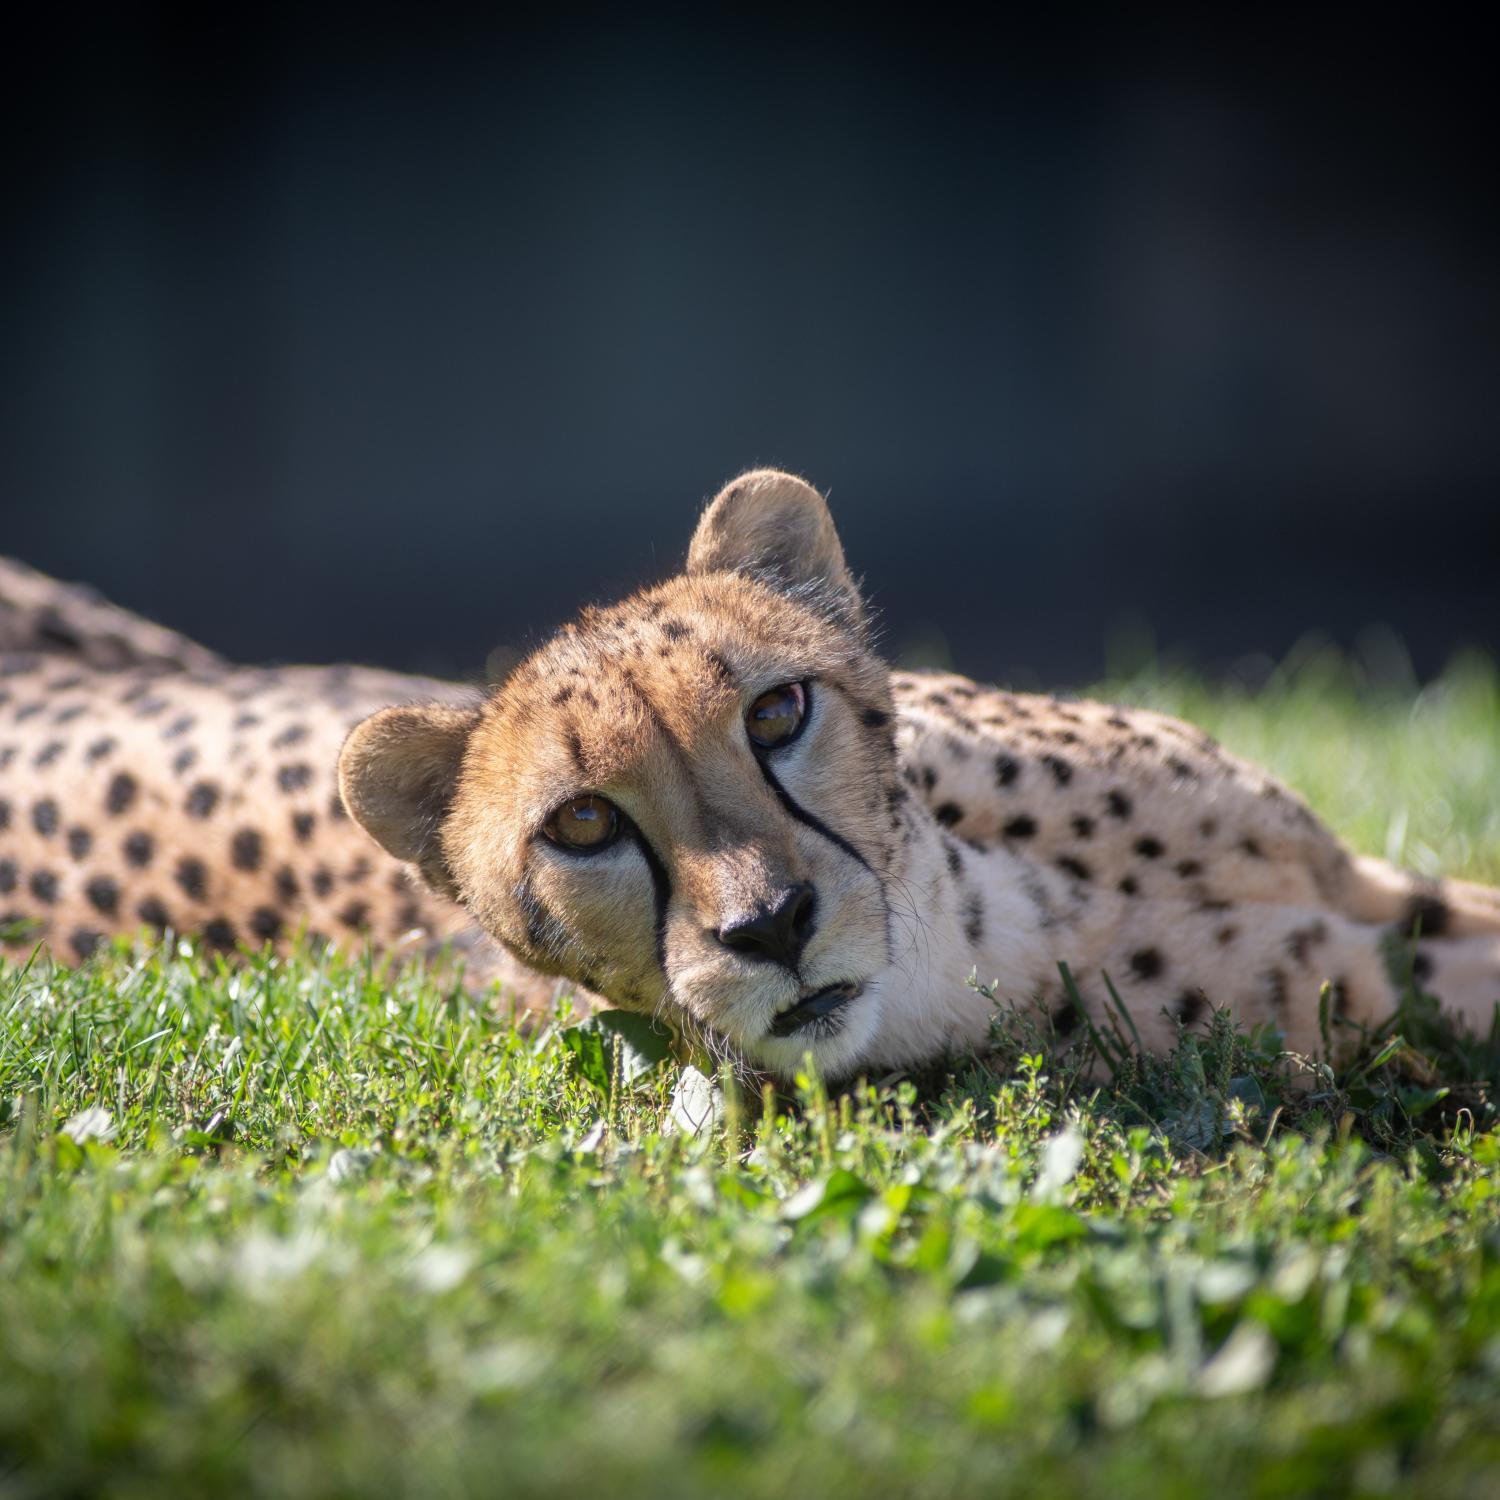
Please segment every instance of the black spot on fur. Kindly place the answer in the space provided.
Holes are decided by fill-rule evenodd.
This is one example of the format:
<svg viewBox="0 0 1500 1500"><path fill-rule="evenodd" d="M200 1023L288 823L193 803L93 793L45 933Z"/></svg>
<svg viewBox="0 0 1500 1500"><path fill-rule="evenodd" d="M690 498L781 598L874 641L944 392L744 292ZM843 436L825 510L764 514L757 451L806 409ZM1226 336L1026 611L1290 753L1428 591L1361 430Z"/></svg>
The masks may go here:
<svg viewBox="0 0 1500 1500"><path fill-rule="evenodd" d="M193 856L184 856L178 862L174 875L177 884L190 899L197 901L205 900L207 889L207 868L202 860Z"/></svg>
<svg viewBox="0 0 1500 1500"><path fill-rule="evenodd" d="M977 945L983 937L983 900L977 892L970 892L964 901L964 927L966 938L971 945Z"/></svg>
<svg viewBox="0 0 1500 1500"><path fill-rule="evenodd" d="M1020 775L1021 765L1014 756L1002 752L995 758L995 772L998 785L1002 787L1009 787L1015 784Z"/></svg>
<svg viewBox="0 0 1500 1500"><path fill-rule="evenodd" d="M312 780L312 767L306 763L292 763L281 767L277 773L277 782L282 792L290 794L306 787Z"/></svg>
<svg viewBox="0 0 1500 1500"><path fill-rule="evenodd" d="M1215 941L1221 947L1230 945L1236 940L1239 934L1239 929L1231 924L1219 928L1215 935Z"/></svg>
<svg viewBox="0 0 1500 1500"><path fill-rule="evenodd" d="M243 828L236 831L231 842L231 861L236 868L250 873L259 869L263 859L263 840L258 830L251 828Z"/></svg>
<svg viewBox="0 0 1500 1500"><path fill-rule="evenodd" d="M126 862L135 868L142 868L150 862L154 852L154 837L148 832L140 829L128 835L123 842L122 846Z"/></svg>
<svg viewBox="0 0 1500 1500"><path fill-rule="evenodd" d="M1093 819L1085 815L1077 815L1071 821L1071 825L1074 835L1080 838L1091 838L1094 834L1096 825Z"/></svg>
<svg viewBox="0 0 1500 1500"><path fill-rule="evenodd" d="M261 724L262 720L260 716L251 712L242 712L233 720L232 727L237 730L242 730L255 727Z"/></svg>
<svg viewBox="0 0 1500 1500"><path fill-rule="evenodd" d="M7 894L13 891L16 887L18 875L18 869L15 861L9 858L0 859L0 894Z"/></svg>
<svg viewBox="0 0 1500 1500"><path fill-rule="evenodd" d="M233 950L237 941L237 933L233 923L223 916L215 916L202 925L202 938L212 948L222 951Z"/></svg>
<svg viewBox="0 0 1500 1500"><path fill-rule="evenodd" d="M198 751L191 747L185 747L174 756L172 763L173 773L179 776L183 775L195 765L198 759Z"/></svg>
<svg viewBox="0 0 1500 1500"><path fill-rule="evenodd" d="M1424 892L1412 897L1408 903L1402 925L1405 930L1412 931L1425 938L1442 936L1447 930L1451 920L1451 910L1443 900L1434 894Z"/></svg>
<svg viewBox="0 0 1500 1500"><path fill-rule="evenodd" d="M294 814L291 820L294 836L299 843L307 843L311 838L314 830L315 818L313 814L308 812L299 812Z"/></svg>
<svg viewBox="0 0 1500 1500"><path fill-rule="evenodd" d="M162 730L162 739L179 738L193 728L197 721L194 715L187 714L179 716L173 720Z"/></svg>
<svg viewBox="0 0 1500 1500"><path fill-rule="evenodd" d="M715 675L722 683L729 684L735 681L733 669L727 659L718 651L706 648L703 652L703 657L713 671Z"/></svg>
<svg viewBox="0 0 1500 1500"><path fill-rule="evenodd" d="M328 815L332 821L346 820L349 816L338 792L336 790L330 797L328 807Z"/></svg>
<svg viewBox="0 0 1500 1500"><path fill-rule="evenodd" d="M85 759L92 764L110 755L118 746L118 741L109 735L96 740L89 745L85 753Z"/></svg>
<svg viewBox="0 0 1500 1500"><path fill-rule="evenodd" d="M1172 1013L1183 1026L1190 1026L1198 1019L1206 1008L1206 999L1201 991L1186 990L1173 1002Z"/></svg>
<svg viewBox="0 0 1500 1500"><path fill-rule="evenodd" d="M1218 827L1217 820L1211 817L1206 817L1200 821L1198 826L1200 835L1205 838L1211 838L1217 833Z"/></svg>
<svg viewBox="0 0 1500 1500"><path fill-rule="evenodd" d="M575 693L574 685L566 684L552 697L553 706L561 706L567 703Z"/></svg>
<svg viewBox="0 0 1500 1500"><path fill-rule="evenodd" d="M79 928L74 930L69 939L71 948L80 960L86 959L94 953L103 940L102 934L95 930Z"/></svg>
<svg viewBox="0 0 1500 1500"><path fill-rule="evenodd" d="M692 634L691 628L681 621L674 619L667 619L662 622L660 628L669 641L677 642L687 638Z"/></svg>
<svg viewBox="0 0 1500 1500"><path fill-rule="evenodd" d="M1340 1018L1347 1018L1351 1007L1350 997L1347 980L1341 976L1330 980L1330 1002L1333 1013Z"/></svg>
<svg viewBox="0 0 1500 1500"><path fill-rule="evenodd" d="M1068 997L1051 1012L1050 1019L1053 1030L1060 1037L1065 1038L1075 1034L1083 1019L1080 1009L1072 999Z"/></svg>
<svg viewBox="0 0 1500 1500"><path fill-rule="evenodd" d="M1117 889L1123 894L1129 896L1135 896L1139 890L1138 883L1134 876L1127 875L1118 882Z"/></svg>
<svg viewBox="0 0 1500 1500"><path fill-rule="evenodd" d="M58 899L58 876L47 870L38 870L32 874L28 883L31 892L35 899L45 904L52 904Z"/></svg>
<svg viewBox="0 0 1500 1500"><path fill-rule="evenodd" d="M1059 856L1055 863L1063 871L1079 881L1087 881L1092 879L1092 872L1089 866L1074 856Z"/></svg>
<svg viewBox="0 0 1500 1500"><path fill-rule="evenodd" d="M1073 768L1070 763L1060 756L1050 755L1043 756L1041 762L1049 771L1059 786L1066 785L1072 780Z"/></svg>
<svg viewBox="0 0 1500 1500"><path fill-rule="evenodd" d="M1278 967L1273 967L1265 972L1262 978L1267 1003L1275 1013L1280 1014L1285 1011L1288 999L1288 982L1286 973Z"/></svg>
<svg viewBox="0 0 1500 1500"><path fill-rule="evenodd" d="M49 645L64 651L75 651L82 645L81 637L67 624L63 615L53 606L48 605L37 610L33 620L33 627L37 636Z"/></svg>
<svg viewBox="0 0 1500 1500"><path fill-rule="evenodd" d="M948 841L945 846L945 855L948 869L951 875L956 877L961 873L963 865L961 850L957 844Z"/></svg>
<svg viewBox="0 0 1500 1500"><path fill-rule="evenodd" d="M38 769L44 769L54 763L62 754L66 748L66 742L61 740L53 740L46 743L33 759L33 766Z"/></svg>
<svg viewBox="0 0 1500 1500"><path fill-rule="evenodd" d="M1005 837L1023 839L1033 837L1037 831L1036 821L1028 815L1022 814L1011 819L1004 825L1002 832Z"/></svg>
<svg viewBox="0 0 1500 1500"><path fill-rule="evenodd" d="M867 707L862 711L861 721L866 727L875 728L881 728L888 724L890 716L885 712L875 707Z"/></svg>
<svg viewBox="0 0 1500 1500"><path fill-rule="evenodd" d="M8 830L11 820L11 805L8 799L0 798L0 831Z"/></svg>
<svg viewBox="0 0 1500 1500"><path fill-rule="evenodd" d="M331 891L333 887L333 877L330 871L324 867L320 867L314 871L311 880L311 886L316 895L320 897L326 897Z"/></svg>
<svg viewBox="0 0 1500 1500"><path fill-rule="evenodd" d="M221 794L219 786L215 783L208 781L200 781L191 788L184 805L186 811L190 816L200 819L205 819L211 816L218 804Z"/></svg>
<svg viewBox="0 0 1500 1500"><path fill-rule="evenodd" d="M249 919L248 926L251 933L257 938L263 941L273 941L280 936L283 924L280 916L274 909L262 906L255 909Z"/></svg>
<svg viewBox="0 0 1500 1500"><path fill-rule="evenodd" d="M1254 838L1247 837L1240 840L1239 847L1244 854L1252 858L1265 858L1262 848Z"/></svg>
<svg viewBox="0 0 1500 1500"><path fill-rule="evenodd" d="M1144 948L1131 954L1129 958L1129 966L1134 977L1142 981L1154 979L1164 972L1165 964L1160 952L1154 948Z"/></svg>
<svg viewBox="0 0 1500 1500"><path fill-rule="evenodd" d="M113 917L118 911L120 892L116 881L107 875L99 875L90 879L85 888L85 895L92 906L103 915Z"/></svg>
<svg viewBox="0 0 1500 1500"><path fill-rule="evenodd" d="M1167 763L1174 776L1180 779L1189 780L1197 779L1199 772L1191 764L1177 757L1169 757Z"/></svg>
<svg viewBox="0 0 1500 1500"><path fill-rule="evenodd" d="M290 866L283 865L275 873L273 882L277 897L283 904L290 905L296 900L300 892L300 885L296 875Z"/></svg>
<svg viewBox="0 0 1500 1500"><path fill-rule="evenodd" d="M171 925L170 913L163 903L155 897L148 897L139 903L136 910L137 916L141 922L159 930L165 929Z"/></svg>
<svg viewBox="0 0 1500 1500"><path fill-rule="evenodd" d="M1165 847L1160 840L1150 835L1139 838L1134 845L1135 853L1145 859L1158 859L1165 851Z"/></svg>
<svg viewBox="0 0 1500 1500"><path fill-rule="evenodd" d="M138 785L134 777L127 772L119 772L112 779L107 790L105 804L108 813L115 816L121 815L131 807L138 795Z"/></svg>
<svg viewBox="0 0 1500 1500"><path fill-rule="evenodd" d="M963 807L953 802L949 801L941 804L934 810L934 817L943 827L951 827L961 821L964 815Z"/></svg>
<svg viewBox="0 0 1500 1500"><path fill-rule="evenodd" d="M931 766L922 766L920 770L920 780L924 789L929 792L934 789L938 778L936 771Z"/></svg>
<svg viewBox="0 0 1500 1500"><path fill-rule="evenodd" d="M1286 936L1285 945L1289 954L1298 964L1306 965L1309 959L1310 949L1326 940L1328 934L1326 926L1322 921L1316 921L1305 927L1294 929Z"/></svg>
<svg viewBox="0 0 1500 1500"><path fill-rule="evenodd" d="M1175 867L1177 873L1181 878L1188 879L1200 875L1203 869L1202 863L1191 859L1179 861Z"/></svg>
<svg viewBox="0 0 1500 1500"><path fill-rule="evenodd" d="M368 904L362 901L352 901L339 911L338 918L344 925L352 929L357 929L367 925L369 910Z"/></svg>
<svg viewBox="0 0 1500 1500"><path fill-rule="evenodd" d="M301 742L308 737L309 731L307 726L299 723L291 725L273 737L270 743L272 748L281 749L288 748Z"/></svg>
<svg viewBox="0 0 1500 1500"><path fill-rule="evenodd" d="M32 823L37 833L45 837L49 837L56 833L60 822L58 806L54 799L46 798L36 802L32 809Z"/></svg>

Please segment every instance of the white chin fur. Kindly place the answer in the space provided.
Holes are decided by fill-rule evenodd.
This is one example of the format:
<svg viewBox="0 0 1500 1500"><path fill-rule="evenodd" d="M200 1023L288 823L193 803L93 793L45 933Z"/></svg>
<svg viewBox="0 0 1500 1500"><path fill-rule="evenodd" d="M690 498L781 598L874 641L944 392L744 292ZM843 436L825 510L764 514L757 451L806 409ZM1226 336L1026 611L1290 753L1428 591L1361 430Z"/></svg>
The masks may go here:
<svg viewBox="0 0 1500 1500"><path fill-rule="evenodd" d="M839 1027L835 1034L820 1036L811 1027L806 1033L782 1038L768 1034L742 1048L748 1062L787 1081L804 1066L804 1059L811 1053L816 1072L825 1079L836 1080L858 1072L879 1030L884 997L878 986L870 985L838 1013Z"/></svg>

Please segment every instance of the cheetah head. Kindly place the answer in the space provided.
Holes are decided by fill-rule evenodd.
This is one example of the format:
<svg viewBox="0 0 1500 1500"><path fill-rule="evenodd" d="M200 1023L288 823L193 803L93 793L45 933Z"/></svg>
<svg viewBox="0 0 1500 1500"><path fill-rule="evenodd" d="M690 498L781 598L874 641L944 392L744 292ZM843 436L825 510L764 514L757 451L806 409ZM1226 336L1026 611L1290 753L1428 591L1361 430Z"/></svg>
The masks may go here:
<svg viewBox="0 0 1500 1500"><path fill-rule="evenodd" d="M610 608L589 608L516 669L478 708L388 708L355 727L340 756L340 788L349 811L388 851L411 863L529 966L582 983L624 1008L683 1015L757 1066L785 1076L809 1053L830 1077L857 1069L879 1030L891 947L888 887L896 854L892 810L899 799L888 671L871 646L868 617L822 496L799 478L760 470L729 484L704 511L681 575Z"/></svg>

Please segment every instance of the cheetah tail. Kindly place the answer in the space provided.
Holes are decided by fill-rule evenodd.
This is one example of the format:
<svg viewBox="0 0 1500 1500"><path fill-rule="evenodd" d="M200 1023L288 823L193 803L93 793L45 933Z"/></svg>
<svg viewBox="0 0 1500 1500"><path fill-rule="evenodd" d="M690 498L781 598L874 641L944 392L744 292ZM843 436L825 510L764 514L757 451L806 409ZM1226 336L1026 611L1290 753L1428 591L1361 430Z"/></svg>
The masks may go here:
<svg viewBox="0 0 1500 1500"><path fill-rule="evenodd" d="M1500 933L1500 890L1462 881L1424 879L1379 859L1361 856L1352 860L1344 905L1347 914L1359 921L1381 924L1394 923L1407 930L1419 924L1423 938L1462 938Z"/></svg>
<svg viewBox="0 0 1500 1500"><path fill-rule="evenodd" d="M36 653L100 670L152 667L161 670L220 671L226 664L216 654L181 635L107 602L87 586L61 583L13 559L0 557L0 653Z"/></svg>

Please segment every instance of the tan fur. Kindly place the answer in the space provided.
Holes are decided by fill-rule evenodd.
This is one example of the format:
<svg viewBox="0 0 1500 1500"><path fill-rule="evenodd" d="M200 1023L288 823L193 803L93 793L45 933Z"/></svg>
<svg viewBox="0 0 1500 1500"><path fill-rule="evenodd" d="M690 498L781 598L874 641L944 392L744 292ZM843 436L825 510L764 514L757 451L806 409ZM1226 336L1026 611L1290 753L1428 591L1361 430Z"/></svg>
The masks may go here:
<svg viewBox="0 0 1500 1500"><path fill-rule="evenodd" d="M37 918L60 956L86 952L99 933L136 927L142 910L221 940L282 938L297 923L390 943L415 930L424 942L488 932L514 959L509 977L560 976L623 1006L672 1016L768 1071L789 1073L809 1051L829 1075L912 1064L984 1040L991 1006L964 981L973 970L1007 998L1042 1001L1064 1031L1080 1024L1059 985L1057 961L1068 961L1091 1010L1112 978L1150 1046L1226 1004L1247 1022L1273 1021L1298 1050L1316 1046L1319 988L1330 981L1341 1013L1375 1022L1393 1005L1387 937L1420 922L1424 982L1467 1024L1483 1027L1500 995L1500 896L1477 886L1423 883L1378 861L1352 857L1295 796L1191 727L1143 710L1004 693L950 674L890 673L871 645L865 611L823 498L794 476L762 470L731 483L704 512L683 574L608 609L589 609L486 694L365 671L258 673L223 668L84 671L54 654L24 658L4 684L0 914ZM816 893L807 945L787 963L744 953L722 936L794 890ZM584 793L609 799L627 833L600 853L560 849L544 832L553 810ZM745 712L761 692L805 682L810 706L803 732L785 748L758 753L746 739ZM786 1037L772 1030L801 999L841 984L861 991L834 1014ZM112 812L112 778L124 770L137 782L129 810ZM150 827L153 859L131 864L121 840ZM333 795L335 745L352 724L339 766L340 805ZM179 879L183 858L202 861L202 881ZM246 829L257 834L255 868L245 868ZM87 850L70 852L73 827L89 833ZM87 620L70 654L88 657ZM345 805L383 849L333 808Z"/></svg>

